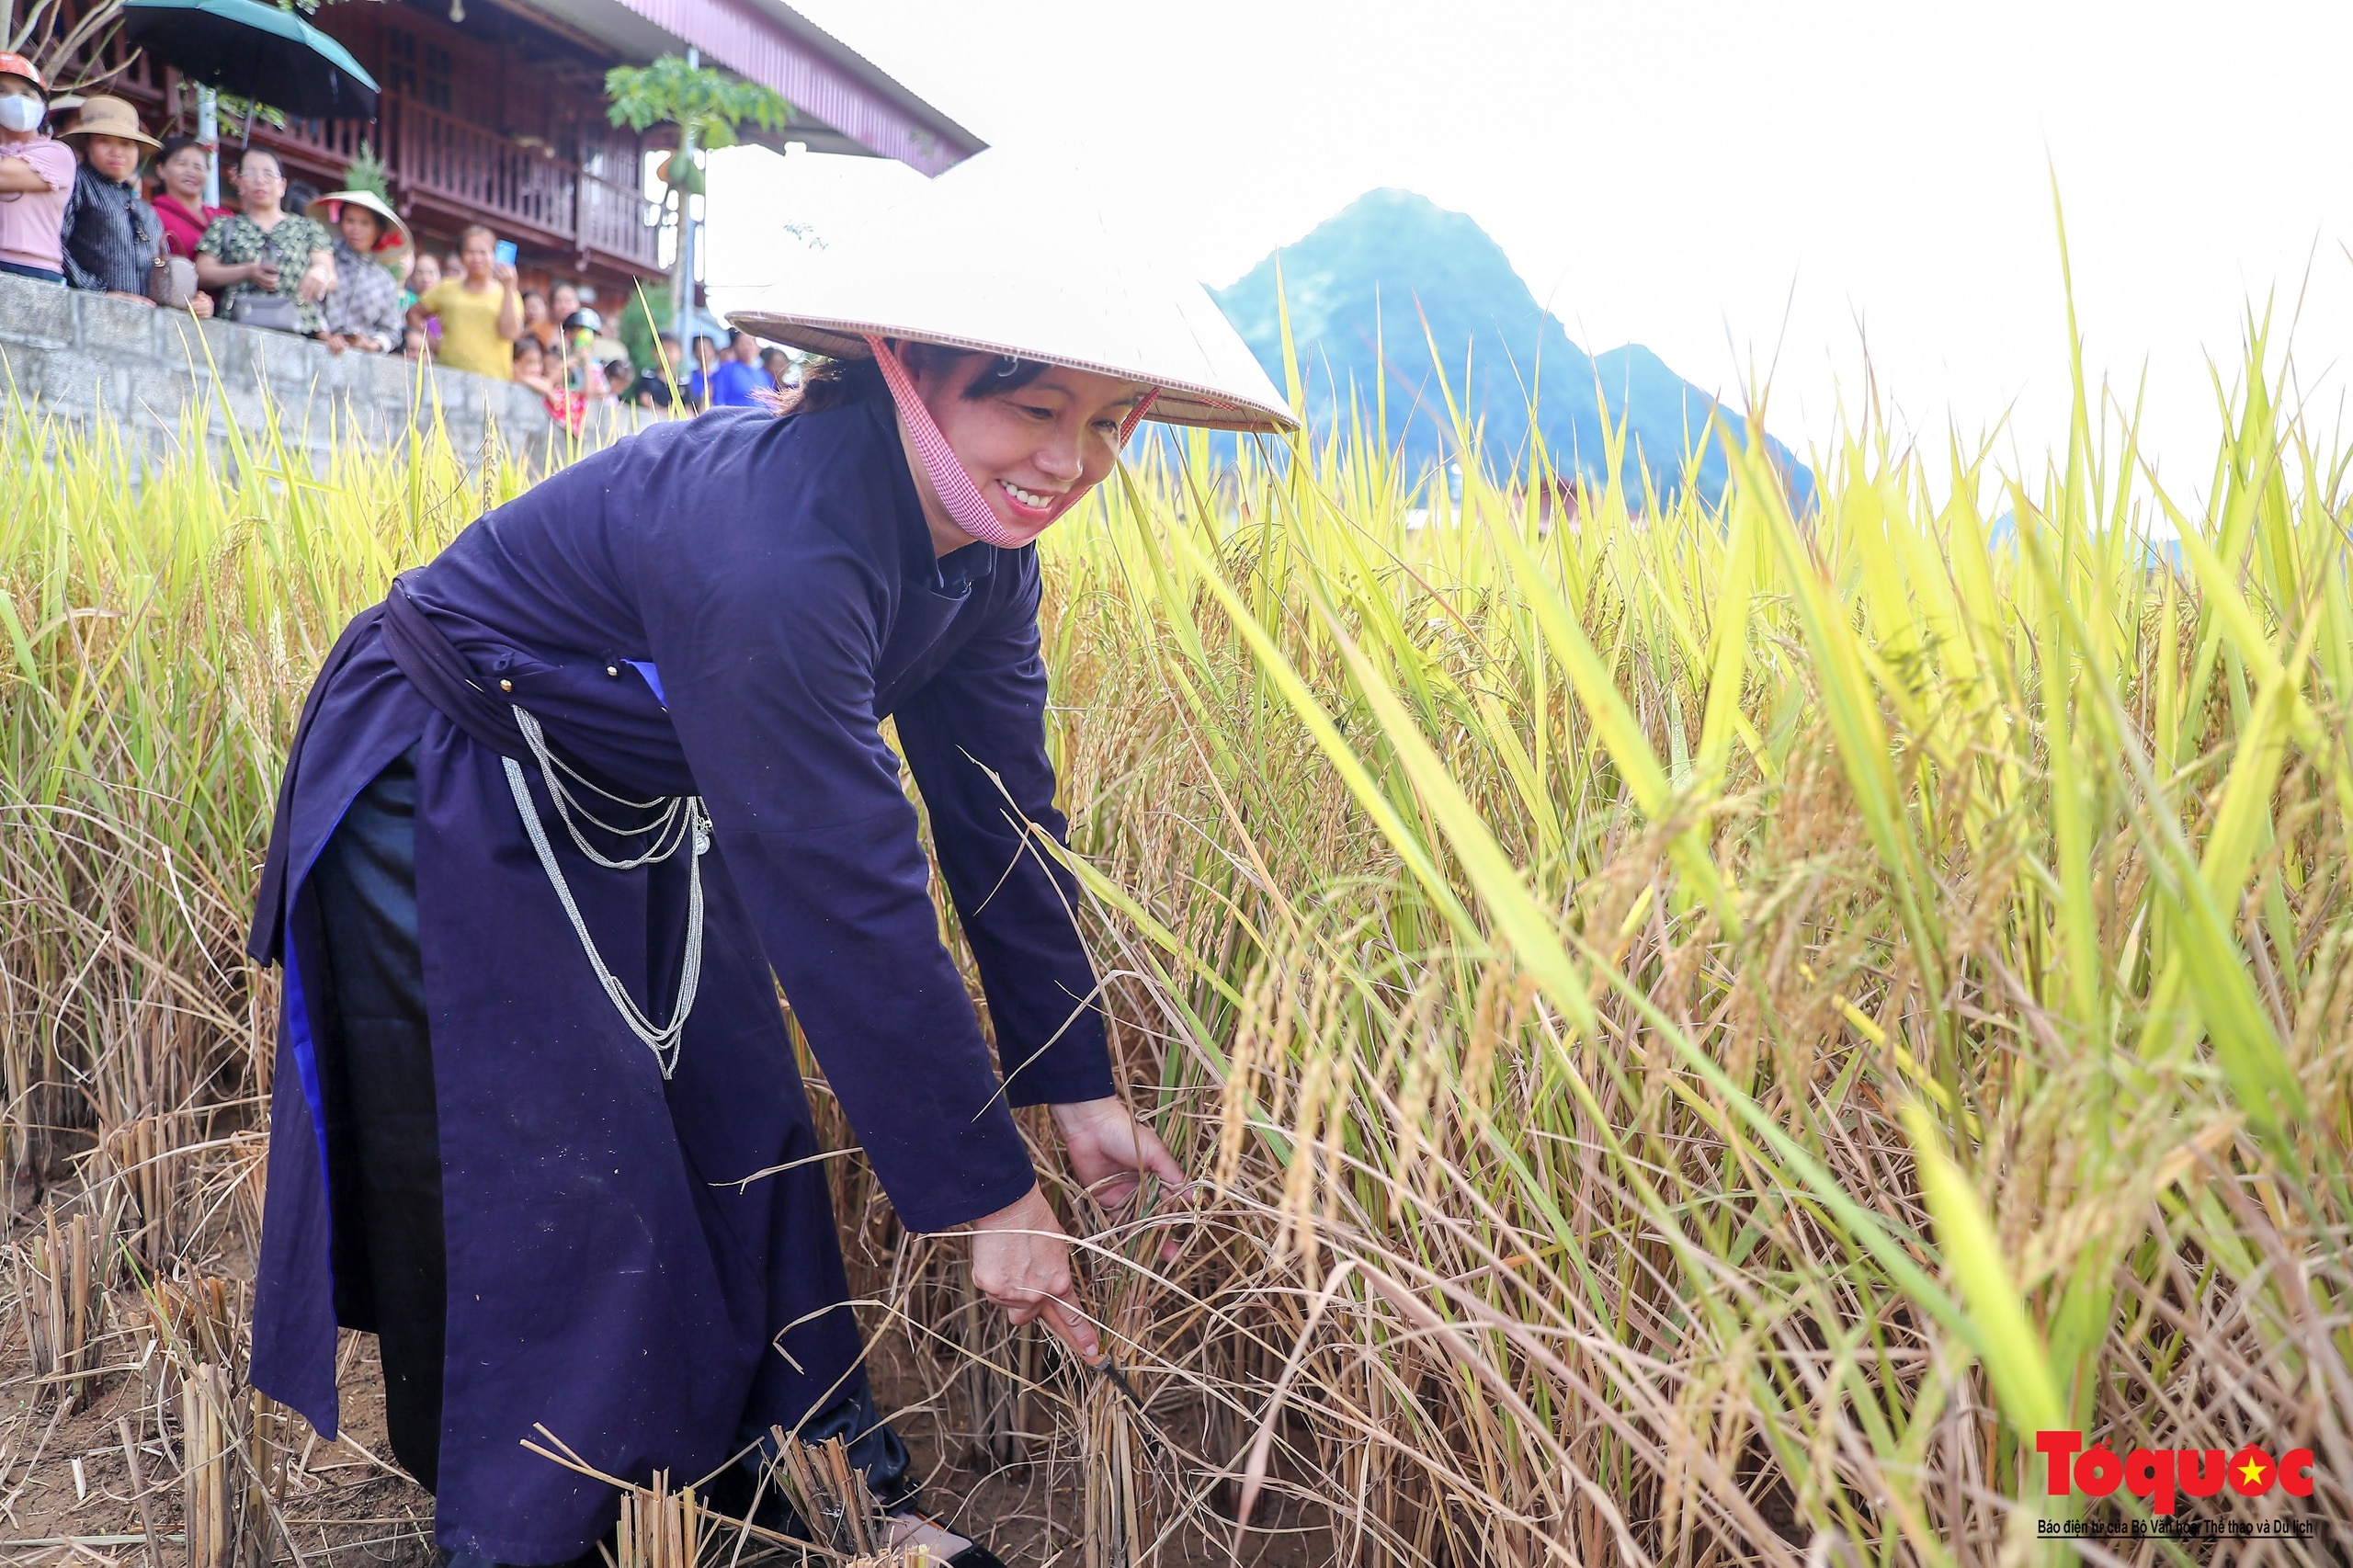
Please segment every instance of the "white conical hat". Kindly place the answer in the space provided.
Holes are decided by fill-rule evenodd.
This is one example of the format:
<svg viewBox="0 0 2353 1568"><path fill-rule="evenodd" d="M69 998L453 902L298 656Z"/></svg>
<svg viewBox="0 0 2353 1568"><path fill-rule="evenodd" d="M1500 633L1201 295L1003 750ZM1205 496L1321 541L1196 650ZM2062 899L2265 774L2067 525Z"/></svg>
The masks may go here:
<svg viewBox="0 0 2353 1568"><path fill-rule="evenodd" d="M983 152L926 185L858 232L798 263L751 307L729 312L729 323L753 335L833 358L867 358L869 335L1034 359L1149 383L1161 389L1146 416L1169 424L1273 432L1298 423L1247 347L1198 282L1174 275L1156 262L1153 244L1114 234L1114 225L1091 205L1046 195L1052 184L998 152ZM1007 242L1003 236L1024 222L1043 236L1035 242Z"/></svg>

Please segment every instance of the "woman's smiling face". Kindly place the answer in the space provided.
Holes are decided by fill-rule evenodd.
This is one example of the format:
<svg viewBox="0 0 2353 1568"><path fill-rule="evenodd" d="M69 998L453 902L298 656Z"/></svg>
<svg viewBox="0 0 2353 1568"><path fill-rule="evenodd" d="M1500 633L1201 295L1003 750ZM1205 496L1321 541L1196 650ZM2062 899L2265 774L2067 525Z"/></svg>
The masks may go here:
<svg viewBox="0 0 2353 1568"><path fill-rule="evenodd" d="M1110 472L1117 460L1120 428L1149 389L1140 384L1100 374L1052 367L1015 390L997 393L986 384L1006 362L990 355L929 356L912 374L918 392L953 452L998 520L1021 532L1033 532L1051 520Z"/></svg>
<svg viewBox="0 0 2353 1568"><path fill-rule="evenodd" d="M179 148L160 166L166 189L192 207L201 199L209 170L208 159L201 148L191 145Z"/></svg>

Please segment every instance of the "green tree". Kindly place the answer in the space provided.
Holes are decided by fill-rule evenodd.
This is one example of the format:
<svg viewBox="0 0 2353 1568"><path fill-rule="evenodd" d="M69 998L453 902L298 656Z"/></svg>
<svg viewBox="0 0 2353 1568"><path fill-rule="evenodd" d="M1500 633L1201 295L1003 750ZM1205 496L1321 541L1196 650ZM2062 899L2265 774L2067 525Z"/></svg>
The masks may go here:
<svg viewBox="0 0 2353 1568"><path fill-rule="evenodd" d="M643 67L621 66L609 70L605 80L611 122L642 132L660 122L677 127L680 146L666 165L665 203L676 196L679 241L670 293L682 338L686 313L692 301L693 244L688 197L701 188L700 150L734 145L739 128L746 122L771 131L782 128L791 114L790 105L774 91L702 65L692 50L687 58L666 55Z"/></svg>

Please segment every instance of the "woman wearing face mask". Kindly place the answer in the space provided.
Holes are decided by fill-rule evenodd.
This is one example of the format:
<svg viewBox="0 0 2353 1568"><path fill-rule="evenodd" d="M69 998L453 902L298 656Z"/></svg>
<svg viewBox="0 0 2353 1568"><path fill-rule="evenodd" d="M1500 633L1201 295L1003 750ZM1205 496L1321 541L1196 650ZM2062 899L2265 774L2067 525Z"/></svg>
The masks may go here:
<svg viewBox="0 0 2353 1568"><path fill-rule="evenodd" d="M846 1439L899 1536L962 1568L997 1560L913 1511L907 1454L868 1396L823 1165L775 994L777 981L903 1221L917 1232L970 1231L975 1283L1017 1323L1040 1319L1089 1365L1106 1357L1010 1108L1049 1104L1071 1176L1113 1209L1182 1173L1118 1096L1070 878L1030 835L1063 832L1046 743L1036 538L1100 483L1140 419L1271 430L1293 420L1208 296L1065 221L1050 247L972 247L966 242L1033 188L993 176L983 157L940 178L862 244L837 244L814 283L735 324L836 358L782 414L747 407L657 426L582 460L477 522L347 629L315 684L291 749L252 947L284 968L285 1002L252 1363L256 1384L334 1431L336 1322L380 1335L392 1451L437 1494L437 1538L449 1552L510 1563L568 1562L612 1526L612 1493L522 1450L537 1422L612 1475L700 1475L766 1450L770 1428ZM878 723L889 716L923 796L939 865L983 975L996 1061L938 931L915 813Z"/></svg>
<svg viewBox="0 0 2353 1568"><path fill-rule="evenodd" d="M153 305L153 274L165 261L161 221L153 208L139 194L136 177L142 149L160 145L140 127L133 106L117 97L98 96L85 99L63 139L79 142L83 157L62 241L63 267L69 285L142 305Z"/></svg>
<svg viewBox="0 0 2353 1568"><path fill-rule="evenodd" d="M55 283L64 282L62 233L68 200L75 179L75 163L70 148L40 133L47 111L45 81L28 60L18 54L0 52L0 272Z"/></svg>
<svg viewBox="0 0 2353 1568"><path fill-rule="evenodd" d="M196 269L201 286L219 293L222 313L230 319L315 336L323 328L322 302L337 283L330 237L324 226L305 215L282 209L287 182L278 157L267 148L248 147L240 155L236 181L242 210L215 222L199 243Z"/></svg>

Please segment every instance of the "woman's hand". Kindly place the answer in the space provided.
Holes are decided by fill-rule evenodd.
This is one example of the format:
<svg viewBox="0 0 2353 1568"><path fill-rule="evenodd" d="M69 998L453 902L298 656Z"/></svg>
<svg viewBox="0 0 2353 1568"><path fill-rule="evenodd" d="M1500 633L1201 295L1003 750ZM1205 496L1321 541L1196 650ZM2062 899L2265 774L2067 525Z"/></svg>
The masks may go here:
<svg viewBox="0 0 2353 1568"><path fill-rule="evenodd" d="M1137 1121L1121 1100L1115 1097L1052 1106L1052 1115L1065 1144L1071 1172L1103 1208L1115 1209L1131 1200L1147 1173L1176 1187L1185 1183L1183 1173L1154 1131Z"/></svg>
<svg viewBox="0 0 2353 1568"><path fill-rule="evenodd" d="M190 296L188 310L193 316L199 318L210 318L214 313L214 303L210 293L197 291Z"/></svg>
<svg viewBox="0 0 2353 1568"><path fill-rule="evenodd" d="M303 300L313 302L323 301L335 287L337 279L331 256L321 252L321 259L307 268L298 285L298 295Z"/></svg>
<svg viewBox="0 0 2353 1568"><path fill-rule="evenodd" d="M972 1272L975 1288L1017 1325L1041 1319L1086 1363L1092 1365L1102 1359L1099 1336L1081 1308L1070 1265L1071 1243L1051 1207L1035 1185L1020 1200L972 1222Z"/></svg>

